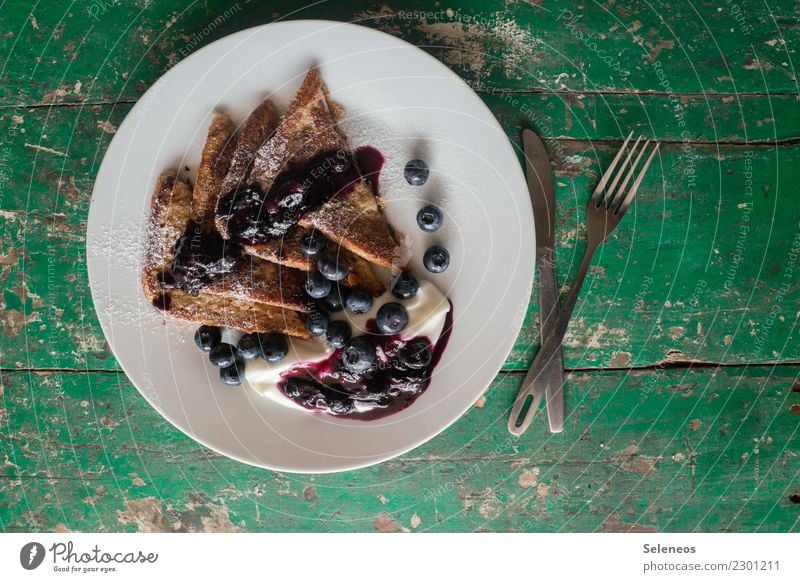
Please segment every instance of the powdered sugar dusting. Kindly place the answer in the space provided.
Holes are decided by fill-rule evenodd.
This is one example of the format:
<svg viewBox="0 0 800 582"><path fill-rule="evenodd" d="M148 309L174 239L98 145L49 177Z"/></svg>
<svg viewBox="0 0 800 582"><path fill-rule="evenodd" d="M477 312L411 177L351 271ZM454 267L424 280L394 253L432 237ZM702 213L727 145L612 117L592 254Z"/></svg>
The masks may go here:
<svg viewBox="0 0 800 582"><path fill-rule="evenodd" d="M138 281L141 273L145 251L145 233L138 223L115 223L113 227L104 225L98 228L87 246L87 250L90 260L100 260L112 266L116 274L121 270ZM151 306L139 304L138 295L113 291L118 284L113 280L95 282L108 288L113 301L102 301L102 310L109 320L121 324L131 325L140 323L143 313L155 313Z"/></svg>

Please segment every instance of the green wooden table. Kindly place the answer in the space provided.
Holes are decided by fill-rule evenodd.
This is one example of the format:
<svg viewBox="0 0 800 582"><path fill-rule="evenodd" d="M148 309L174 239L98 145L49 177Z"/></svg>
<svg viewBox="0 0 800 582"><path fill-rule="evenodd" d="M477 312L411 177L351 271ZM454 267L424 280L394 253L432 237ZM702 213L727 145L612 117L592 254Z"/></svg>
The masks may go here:
<svg viewBox="0 0 800 582"><path fill-rule="evenodd" d="M91 1L0 4L0 274L3 292L0 349L0 531L797 531L800 527L800 347L796 329L800 304L800 119L796 70L799 9L794 0L694 2L656 1L560 3L536 0L468 0L459 7L423 0L301 4L288 1L194 2L181 11L168 1ZM94 177L115 129L143 92L174 64L214 39L253 25L295 18L325 18L362 23L416 43L452 68L476 89L518 146L521 127L535 127L553 151L558 193L558 279L563 285L576 270L584 247L583 208L594 183L628 131L634 127L662 141L661 157L622 224L596 258L565 342L567 422L564 434L548 435L541 418L519 441L507 434L504 415L539 344L534 300L511 356L488 391L463 418L437 438L398 459L364 470L325 476L283 474L248 467L215 454L190 440L162 419L129 383L105 342L93 309L85 268L85 223Z"/></svg>

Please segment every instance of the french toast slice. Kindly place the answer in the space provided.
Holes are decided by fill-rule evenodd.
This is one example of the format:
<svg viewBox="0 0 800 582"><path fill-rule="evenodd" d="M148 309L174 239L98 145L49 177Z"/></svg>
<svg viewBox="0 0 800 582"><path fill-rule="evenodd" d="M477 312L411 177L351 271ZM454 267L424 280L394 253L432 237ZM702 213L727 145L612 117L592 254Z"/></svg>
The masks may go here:
<svg viewBox="0 0 800 582"><path fill-rule="evenodd" d="M146 232L146 241L142 273L142 283L145 296L158 310L171 317L199 324L230 327L246 332L279 332L306 339L310 337L299 312L256 301L213 295L201 287L196 294L175 287L170 272L173 266L176 244L186 233L193 220L193 190L184 182L178 179L175 171L165 171L157 180L151 203L151 213Z"/></svg>
<svg viewBox="0 0 800 582"><path fill-rule="evenodd" d="M175 171L169 170L164 172L158 177L151 200L151 212L145 235L145 247L143 260L142 279L145 294L148 300L156 304L160 301L161 296L166 293L161 284L162 273L171 267L175 244L185 231L187 224L192 220L192 189L184 182L178 179Z"/></svg>
<svg viewBox="0 0 800 582"><path fill-rule="evenodd" d="M275 263L304 271L311 271L314 267L314 263L304 256L300 250L300 243L303 237L311 231L301 227L295 227L286 233L283 237L259 244L244 244L243 249L247 253Z"/></svg>
<svg viewBox="0 0 800 582"><path fill-rule="evenodd" d="M300 240L306 235L312 232L312 229L296 226L283 237L258 245L244 245L243 248L246 253L274 263L305 271L313 271L316 267L315 261L307 259L300 251ZM346 287L358 288L376 297L382 294L385 290L384 286L365 259L339 246L334 252L338 260L347 265L348 271L347 277L340 283Z"/></svg>
<svg viewBox="0 0 800 582"><path fill-rule="evenodd" d="M345 137L336 129L336 122L329 106L327 88L317 70L313 68L308 71L301 86L290 103L272 137L257 152L250 175L250 181L258 185L264 192L268 191L279 174L293 166L306 164L322 152L348 151L349 147Z"/></svg>
<svg viewBox="0 0 800 582"><path fill-rule="evenodd" d="M234 124L228 116L219 112L215 112L208 130L207 138L201 155L201 159L196 178L192 203L192 214L195 221L203 223L213 220L214 212L221 187L230 167L236 142L234 136Z"/></svg>
<svg viewBox="0 0 800 582"><path fill-rule="evenodd" d="M248 179L266 193L282 172L301 166L328 152L350 152L350 148L344 135L337 129L335 112L338 106L329 101L327 88L317 69L311 68L272 136L257 152ZM384 215L380 202L368 180L362 178L338 193L318 208L310 210L299 220L302 226L317 229L333 242L367 260L388 269L392 268L397 244ZM222 225L223 237L226 227Z"/></svg>
<svg viewBox="0 0 800 582"><path fill-rule="evenodd" d="M280 333L303 339L312 339L297 312L278 308L257 302L234 300L226 297L203 294L201 300L185 292L170 293L171 302L169 308L165 313L173 318L198 324L232 328L247 333Z"/></svg>
<svg viewBox="0 0 800 582"><path fill-rule="evenodd" d="M244 123L234 149L229 166L213 201L215 209L219 198L245 185L247 176L257 151L268 139L272 135L278 124L280 117L269 99L264 99L250 114Z"/></svg>
<svg viewBox="0 0 800 582"><path fill-rule="evenodd" d="M378 199L374 194L369 182L362 180L354 185L351 191L343 195L337 195L318 209L309 213L300 220L300 225L309 228L315 228L342 247L370 262L391 270L395 262L396 250L398 246L389 228Z"/></svg>
<svg viewBox="0 0 800 582"><path fill-rule="evenodd" d="M284 267L261 258L245 254L241 256L230 274L209 283L204 289L209 294L286 308L301 312L310 312L309 299L304 288L308 276L305 272L289 267Z"/></svg>
<svg viewBox="0 0 800 582"><path fill-rule="evenodd" d="M344 285L351 287L360 289L368 293L374 297L380 296L385 290L385 286L375 274L369 262L364 258L349 251L342 247L338 249L339 260L343 260L347 264L349 269L347 278L344 281Z"/></svg>

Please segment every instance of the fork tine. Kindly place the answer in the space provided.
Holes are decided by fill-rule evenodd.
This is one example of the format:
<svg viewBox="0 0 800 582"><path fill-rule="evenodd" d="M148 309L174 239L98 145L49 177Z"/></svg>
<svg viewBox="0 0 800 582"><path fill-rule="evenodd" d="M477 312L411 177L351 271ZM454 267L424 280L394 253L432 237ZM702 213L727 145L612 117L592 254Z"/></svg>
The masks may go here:
<svg viewBox="0 0 800 582"><path fill-rule="evenodd" d="M625 198L616 212L620 217L623 215L632 201L649 167L652 160L659 149L660 143L656 142L655 146L651 152Z"/></svg>
<svg viewBox="0 0 800 582"><path fill-rule="evenodd" d="M596 187L590 200L591 203L597 205L601 200L606 184L613 174L614 170L626 147L633 135L634 131L632 130L627 137L620 148L620 149L603 175L600 181Z"/></svg>
<svg viewBox="0 0 800 582"><path fill-rule="evenodd" d="M642 140L642 136L639 136L634 143L628 152L624 161L615 174L613 181L606 189L606 195L604 198L605 205L609 208L617 190L617 184L625 172L625 169L630 165L630 161L637 148Z"/></svg>
<svg viewBox="0 0 800 582"><path fill-rule="evenodd" d="M612 209L616 207L620 201L624 198L625 194L624 193L629 182L636 170L642 157L651 141L650 139L647 139L633 162L629 167L624 179L608 203L608 207Z"/></svg>

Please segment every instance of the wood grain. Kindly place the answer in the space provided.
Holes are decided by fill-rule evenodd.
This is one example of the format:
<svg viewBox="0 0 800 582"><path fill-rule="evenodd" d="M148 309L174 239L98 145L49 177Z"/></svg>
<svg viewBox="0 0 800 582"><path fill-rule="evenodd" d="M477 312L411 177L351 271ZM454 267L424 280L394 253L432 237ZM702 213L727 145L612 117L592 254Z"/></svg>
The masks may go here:
<svg viewBox="0 0 800 582"><path fill-rule="evenodd" d="M725 5L721 11L703 6L676 10L669 0L606 5L594 3L566 6L517 0L466 0L457 7L435 6L425 0L399 0L388 6L386 2L319 3L301 7L288 1L269 3L194 2L182 9L163 0L146 3L56 3L31 14L25 6L4 13L6 34L0 40L0 53L11 56L0 78L0 103L7 105L128 101L137 99L164 72L204 45L238 30L282 19L322 18L359 23L411 41L441 60L475 87L521 91L540 90L739 94L744 93L797 94L797 84L792 59L798 48L796 4L788 0L770 3L768 7L747 2Z"/></svg>
<svg viewBox="0 0 800 582"><path fill-rule="evenodd" d="M796 72L798 5L790 0L682 5L665 0L561 5L528 0L467 0L452 8L424 0L317 3L298 10L296 2L193 2L183 7L159 0L148 2L64 2L5 6L0 14L0 297L0 531L798 531L800 520L798 454L800 347L796 339L800 284L800 207L797 203L800 129ZM634 128L663 141L662 154L628 216L595 260L566 341L568 430L558 435L546 435L542 420L519 442L506 434L504 414L538 345L536 301L519 309L525 326L501 374L472 410L439 437L398 459L361 471L325 476L288 475L251 468L219 456L182 435L157 414L128 382L106 344L96 318L86 278L84 229L94 178L108 144L133 103L171 67L215 39L258 24L301 17L358 22L418 44L474 87L518 149L521 128L532 127L546 139L556 170L558 281L569 282L583 251L583 207L596 180L627 132Z"/></svg>
<svg viewBox="0 0 800 582"><path fill-rule="evenodd" d="M372 468L335 475L308 476L284 474L249 467L221 457L195 443L164 421L119 373L16 372L3 374L4 398L0 416L9 430L7 461L0 468L0 505L4 531L54 530L145 531L373 531L396 527L419 531L789 531L798 527L798 507L790 499L798 490L798 418L790 407L800 402L797 380L800 367L782 366L774 368L742 368L574 373L568 377L566 432L546 436L541 416L520 441L505 432L504 411L510 406L522 375L502 375L468 414L448 431L409 454Z"/></svg>

